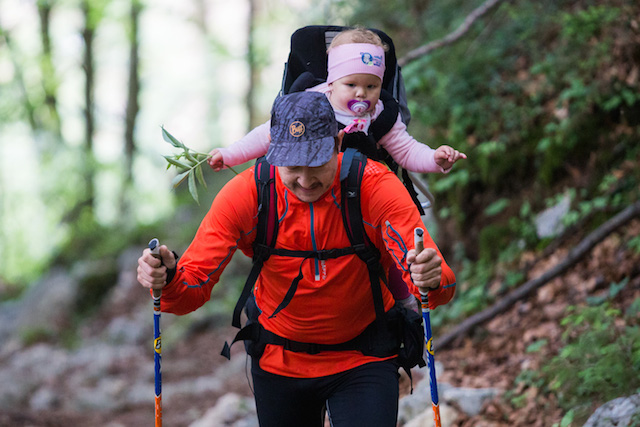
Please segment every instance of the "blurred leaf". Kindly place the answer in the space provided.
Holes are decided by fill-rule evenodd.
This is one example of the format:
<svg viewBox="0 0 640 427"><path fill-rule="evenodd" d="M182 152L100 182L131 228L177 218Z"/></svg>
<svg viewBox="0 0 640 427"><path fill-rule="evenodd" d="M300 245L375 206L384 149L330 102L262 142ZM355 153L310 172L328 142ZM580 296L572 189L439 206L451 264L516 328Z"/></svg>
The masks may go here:
<svg viewBox="0 0 640 427"><path fill-rule="evenodd" d="M187 177L189 175L190 171L187 171L177 175L173 178L172 183L173 188L175 188L181 184Z"/></svg>
<svg viewBox="0 0 640 427"><path fill-rule="evenodd" d="M202 165L200 163L195 169L196 176L198 181L202 186L206 188L207 187L206 182L203 175L202 169Z"/></svg>
<svg viewBox="0 0 640 427"><path fill-rule="evenodd" d="M192 165L188 165L184 163L181 162L174 157L168 156L163 156L169 163L179 168L185 169L189 169L193 167Z"/></svg>
<svg viewBox="0 0 640 427"><path fill-rule="evenodd" d="M189 191L194 200L199 204L198 192L197 189L195 175L191 172L188 177L188 183Z"/></svg>
<svg viewBox="0 0 640 427"><path fill-rule="evenodd" d="M485 215L489 217L494 216L500 213L506 209L510 204L510 200L506 198L501 198L490 204L484 211Z"/></svg>
<svg viewBox="0 0 640 427"><path fill-rule="evenodd" d="M161 127L162 131L163 139L168 142L172 144L174 147L179 148L185 148L184 144L183 144L169 133L164 127Z"/></svg>
<svg viewBox="0 0 640 427"><path fill-rule="evenodd" d="M194 163L198 163L198 160L191 154L190 150L186 147L184 147L185 149L184 154L186 158L190 161Z"/></svg>
<svg viewBox="0 0 640 427"><path fill-rule="evenodd" d="M534 353L538 352L547 345L548 341L547 339L540 339L527 346L526 351L528 353Z"/></svg>

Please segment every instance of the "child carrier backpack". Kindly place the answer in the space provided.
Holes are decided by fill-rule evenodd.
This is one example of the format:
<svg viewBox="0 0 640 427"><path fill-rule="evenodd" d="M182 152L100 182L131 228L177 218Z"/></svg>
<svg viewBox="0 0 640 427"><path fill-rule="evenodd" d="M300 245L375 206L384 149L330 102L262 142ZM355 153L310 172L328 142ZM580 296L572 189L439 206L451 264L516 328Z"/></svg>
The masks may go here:
<svg viewBox="0 0 640 427"><path fill-rule="evenodd" d="M385 70L380 98L384 105L384 110L371 125L368 137L361 133L345 135L343 140L342 151L352 147L364 153L368 158L385 162L394 173L398 174L399 166L385 150L376 143L392 128L400 114L403 122L408 126L411 116L408 108L405 89L400 67L397 62L394 44L390 37L381 30L369 29L377 34L389 48L385 53ZM327 49L335 36L339 33L352 27L312 25L300 28L292 34L290 53L285 65L280 94L283 95L307 89L327 81ZM424 215L424 211L408 171L402 169L401 179L421 214ZM424 194L429 199L431 194Z"/></svg>
<svg viewBox="0 0 640 427"><path fill-rule="evenodd" d="M349 247L312 251L293 251L275 247L278 230L277 203L275 185L275 167L269 164L264 157L257 159L255 166L255 180L258 192L258 221L254 245L253 266L233 312L232 325L240 329L230 345L226 341L221 354L230 359L230 348L236 341L245 341L246 352L255 358L260 358L267 344L282 345L286 350L315 354L322 351L335 351L358 350L367 355L382 357L398 354L397 363L411 376L410 369L415 366L425 367L423 356L424 336L421 316L399 304L385 313L380 280L386 281L380 262L380 253L365 232L360 203L360 187L367 159L363 154L353 149L349 149L344 152L340 173L341 191L341 210L344 226L351 244ZM258 321L259 312L253 297L253 288L264 263L272 255L295 257L305 260L310 258L331 259L355 253L367 266L376 316L376 320L361 334L347 342L335 344L321 344L293 341L277 335L265 329ZM298 283L302 277L302 263L299 274L293 281L283 300L270 316L272 317L285 308L294 296ZM241 313L244 307L248 320L245 326L241 328Z"/></svg>

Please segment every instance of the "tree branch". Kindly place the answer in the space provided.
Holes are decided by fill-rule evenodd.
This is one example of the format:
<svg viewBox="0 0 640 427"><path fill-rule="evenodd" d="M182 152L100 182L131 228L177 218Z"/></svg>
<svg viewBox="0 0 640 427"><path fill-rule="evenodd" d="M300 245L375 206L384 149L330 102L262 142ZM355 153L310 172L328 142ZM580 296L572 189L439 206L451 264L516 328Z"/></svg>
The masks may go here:
<svg viewBox="0 0 640 427"><path fill-rule="evenodd" d="M528 281L498 301L492 306L467 318L449 332L436 341L438 348L444 348L452 343L454 339L466 335L475 327L506 311L518 301L524 299L550 281L563 273L580 260L595 246L607 236L632 219L640 215L640 201L637 201L610 219L592 232L570 251L564 260L554 266L538 277Z"/></svg>
<svg viewBox="0 0 640 427"><path fill-rule="evenodd" d="M428 54L434 50L452 44L458 40L469 31L472 25L480 18L505 0L486 0L483 4L470 13L456 30L441 39L430 42L409 52L404 56L398 60L398 65L403 66L419 58Z"/></svg>

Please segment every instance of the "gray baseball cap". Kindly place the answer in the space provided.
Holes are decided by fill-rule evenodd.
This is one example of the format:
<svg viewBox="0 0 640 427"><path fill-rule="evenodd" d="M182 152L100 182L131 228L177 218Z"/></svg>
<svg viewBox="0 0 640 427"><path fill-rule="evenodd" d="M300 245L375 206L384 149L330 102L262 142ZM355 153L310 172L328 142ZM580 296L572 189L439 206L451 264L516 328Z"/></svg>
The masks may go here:
<svg viewBox="0 0 640 427"><path fill-rule="evenodd" d="M271 140L266 158L269 163L276 166L307 166L314 167L323 165L331 159L335 148L335 138L338 134L338 126L333 109L326 96L321 92L298 92L278 97L274 102L271 113Z"/></svg>

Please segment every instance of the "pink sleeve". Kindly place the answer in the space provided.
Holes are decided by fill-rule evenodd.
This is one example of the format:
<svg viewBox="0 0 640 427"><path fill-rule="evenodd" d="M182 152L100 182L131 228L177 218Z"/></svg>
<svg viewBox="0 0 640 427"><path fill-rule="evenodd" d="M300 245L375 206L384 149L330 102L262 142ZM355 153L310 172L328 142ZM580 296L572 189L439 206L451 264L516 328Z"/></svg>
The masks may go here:
<svg viewBox="0 0 640 427"><path fill-rule="evenodd" d="M219 150L223 157L224 164L230 166L235 166L257 158L266 154L269 146L270 123L269 121L261 125L259 125L242 138L227 147L221 148Z"/></svg>
<svg viewBox="0 0 640 427"><path fill-rule="evenodd" d="M434 156L435 150L424 144L414 139L407 131L406 125L402 121L399 114L398 119L390 131L382 137L379 143L401 167L410 171L418 173L444 173L449 172L435 163Z"/></svg>

